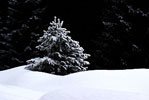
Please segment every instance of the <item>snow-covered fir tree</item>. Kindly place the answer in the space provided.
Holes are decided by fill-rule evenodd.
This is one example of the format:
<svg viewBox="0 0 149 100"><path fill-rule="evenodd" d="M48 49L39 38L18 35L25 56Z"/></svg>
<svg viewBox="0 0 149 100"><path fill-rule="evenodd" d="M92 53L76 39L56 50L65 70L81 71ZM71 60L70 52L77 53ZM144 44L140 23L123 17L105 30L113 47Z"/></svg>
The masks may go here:
<svg viewBox="0 0 149 100"><path fill-rule="evenodd" d="M80 46L78 41L72 40L70 36L66 35L71 32L66 30L68 29L62 27L63 25L63 21L61 21L55 17L53 21L50 24L47 31L44 31L44 35L39 38L38 42L40 43L36 48L41 51L45 52L45 56L41 58L39 57L32 59L28 60L27 62L29 65L28 69L33 70L47 72L49 73L63 75L80 71L84 71L87 70L86 64L87 65L89 65L89 62L85 60L91 55L89 54L84 53L84 49Z"/></svg>

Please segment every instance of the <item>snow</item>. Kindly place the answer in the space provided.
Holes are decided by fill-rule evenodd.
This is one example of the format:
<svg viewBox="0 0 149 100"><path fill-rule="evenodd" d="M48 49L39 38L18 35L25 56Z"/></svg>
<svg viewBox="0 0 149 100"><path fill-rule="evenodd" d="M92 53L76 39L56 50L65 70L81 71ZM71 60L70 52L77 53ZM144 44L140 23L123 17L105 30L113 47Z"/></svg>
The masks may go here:
<svg viewBox="0 0 149 100"><path fill-rule="evenodd" d="M10 85L4 85L0 84L0 100L38 100L38 98L39 98L44 94L41 92L35 91L19 87Z"/></svg>
<svg viewBox="0 0 149 100"><path fill-rule="evenodd" d="M0 71L0 100L50 100L60 100L58 99L65 100L149 100L149 69L141 69L121 70L100 70L88 71L80 72L72 74L65 76L58 76L50 74L39 72L31 71L24 69L27 66L22 66L18 67L3 71Z"/></svg>
<svg viewBox="0 0 149 100"><path fill-rule="evenodd" d="M148 100L149 98L148 96L145 96L141 94L128 92L119 91L105 90L92 88L76 87L74 88L69 88L61 89L51 92L50 92L47 94L43 96L42 97L40 100L49 100L49 98L52 98L52 100L61 100L59 99L64 100Z"/></svg>

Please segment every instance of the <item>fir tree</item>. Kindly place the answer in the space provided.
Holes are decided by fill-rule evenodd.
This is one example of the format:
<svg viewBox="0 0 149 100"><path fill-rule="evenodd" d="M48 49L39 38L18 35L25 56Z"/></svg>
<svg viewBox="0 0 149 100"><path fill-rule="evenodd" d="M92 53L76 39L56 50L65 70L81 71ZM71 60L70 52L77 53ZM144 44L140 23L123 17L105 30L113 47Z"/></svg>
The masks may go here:
<svg viewBox="0 0 149 100"><path fill-rule="evenodd" d="M44 31L44 35L43 36L39 38L38 42L42 43L41 44L35 47L39 50L44 52L45 54L46 55L42 58L38 57L27 61L29 63L29 67L27 67L31 70L34 70L46 72L56 74L60 74L62 75L80 71L84 71L88 68L84 66L89 65L89 62L84 60L91 56L88 54L83 53L84 51L85 50L81 47L80 46L78 41L76 41L72 40L70 36L66 35L71 32L66 30L68 29L62 27L63 23L63 21L61 21L55 17L53 21L50 24L47 31Z"/></svg>
<svg viewBox="0 0 149 100"><path fill-rule="evenodd" d="M109 0L105 1L105 6L102 11L104 11L103 12L101 16L101 20L103 24L103 29L101 33L97 33L96 39L94 39L94 45L96 48L94 52L92 54L93 60L92 64L94 64L92 69L120 69L135 68L148 67L149 57L149 51L148 47L149 43L149 35L148 31L149 23L148 16L149 18L149 12L148 7L144 1L145 0L140 1L128 0Z"/></svg>
<svg viewBox="0 0 149 100"><path fill-rule="evenodd" d="M38 52L33 48L37 45L37 41L35 41L39 38L39 34L43 32L41 31L47 26L49 22L45 20L49 19L50 16L44 11L47 11L46 5L47 1L43 0L2 0L2 2L0 2L0 70L3 70L18 66L26 64L26 60L31 58L38 54ZM38 31L38 34L34 34L37 33Z"/></svg>

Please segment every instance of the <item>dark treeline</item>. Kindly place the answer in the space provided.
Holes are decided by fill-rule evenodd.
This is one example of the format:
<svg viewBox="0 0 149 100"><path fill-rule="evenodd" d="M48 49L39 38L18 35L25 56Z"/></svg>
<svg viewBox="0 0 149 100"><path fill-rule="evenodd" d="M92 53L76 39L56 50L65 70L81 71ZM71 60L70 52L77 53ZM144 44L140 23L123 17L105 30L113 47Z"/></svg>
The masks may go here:
<svg viewBox="0 0 149 100"><path fill-rule="evenodd" d="M37 44L37 39L43 34L43 30L46 30L49 25L49 22L56 16L63 20L64 20L64 27L71 31L70 36L75 40L79 41L81 46L86 50L84 51L91 54L90 60L91 64L88 69L115 69L138 68L148 68L149 62L149 48L148 50L149 42L149 9L148 4L145 0L141 0L140 2L133 0L102 0L99 2L67 2L67 3L55 1L56 2L51 2L48 0L7 0L9 1L4 0L5 2L0 3L0 70L6 69L14 67L21 65L26 64L26 60L30 59L37 56L41 56L41 54L35 47Z"/></svg>

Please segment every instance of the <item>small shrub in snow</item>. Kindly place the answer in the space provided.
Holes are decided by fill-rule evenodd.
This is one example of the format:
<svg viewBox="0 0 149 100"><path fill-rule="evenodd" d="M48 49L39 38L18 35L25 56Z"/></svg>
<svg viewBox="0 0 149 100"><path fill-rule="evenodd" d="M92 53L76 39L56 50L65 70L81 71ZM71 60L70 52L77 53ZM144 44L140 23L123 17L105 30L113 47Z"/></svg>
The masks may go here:
<svg viewBox="0 0 149 100"><path fill-rule="evenodd" d="M84 53L83 54L84 50L82 47L81 48L78 41L72 40L70 36L66 35L71 32L69 30L68 32L66 28L62 28L63 22L64 21L61 21L55 17L54 21L51 22L49 27L47 31L44 31L44 35L39 38L38 42L40 42L40 44L35 47L41 51L45 52L45 57L41 58L35 58L27 61L27 62L29 65L28 69L33 70L41 71L55 74L59 74L63 75L75 72L88 70L87 69L86 65L90 65L88 61L84 61L91 55Z"/></svg>

